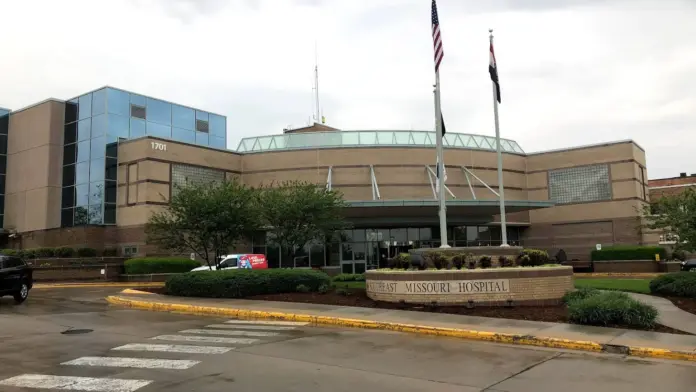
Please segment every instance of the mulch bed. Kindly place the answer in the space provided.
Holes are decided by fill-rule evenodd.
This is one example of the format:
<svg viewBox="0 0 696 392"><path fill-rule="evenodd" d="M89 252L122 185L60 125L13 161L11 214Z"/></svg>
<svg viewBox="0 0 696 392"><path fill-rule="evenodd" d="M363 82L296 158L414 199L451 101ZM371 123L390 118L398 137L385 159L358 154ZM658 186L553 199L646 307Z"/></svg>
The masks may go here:
<svg viewBox="0 0 696 392"><path fill-rule="evenodd" d="M674 305L683 310L692 314L696 314L696 299L692 298L674 297L665 296L663 297L671 301Z"/></svg>

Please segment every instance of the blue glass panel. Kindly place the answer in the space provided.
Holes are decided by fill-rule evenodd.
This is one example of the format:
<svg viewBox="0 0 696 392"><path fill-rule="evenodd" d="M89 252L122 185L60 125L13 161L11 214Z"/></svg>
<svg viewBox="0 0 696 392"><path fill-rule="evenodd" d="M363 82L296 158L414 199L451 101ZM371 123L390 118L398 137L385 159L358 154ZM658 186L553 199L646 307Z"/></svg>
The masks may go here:
<svg viewBox="0 0 696 392"><path fill-rule="evenodd" d="M108 128L107 135L124 138L129 138L129 118L120 115L110 114L108 120Z"/></svg>
<svg viewBox="0 0 696 392"><path fill-rule="evenodd" d="M117 157L118 155L118 146L119 138L115 136L107 136L106 139L106 156L109 157Z"/></svg>
<svg viewBox="0 0 696 392"><path fill-rule="evenodd" d="M108 115L104 114L92 117L91 134L92 138L105 135L107 130L107 116Z"/></svg>
<svg viewBox="0 0 696 392"><path fill-rule="evenodd" d="M78 206L87 206L89 202L89 185L87 184L83 184L75 187L76 198L76 202L75 205Z"/></svg>
<svg viewBox="0 0 696 392"><path fill-rule="evenodd" d="M81 142L77 143L77 162L84 162L89 160L90 158L90 140L86 140Z"/></svg>
<svg viewBox="0 0 696 392"><path fill-rule="evenodd" d="M78 122L78 139L76 140L80 141L90 139L91 135L91 119L87 119Z"/></svg>
<svg viewBox="0 0 696 392"><path fill-rule="evenodd" d="M175 127L184 129L189 130L194 130L195 122L195 113L193 109L188 108L177 105L172 105L172 125Z"/></svg>
<svg viewBox="0 0 696 392"><path fill-rule="evenodd" d="M90 161L90 181L94 182L97 181L103 181L105 174L105 161L102 157L102 159L98 159Z"/></svg>
<svg viewBox="0 0 696 392"><path fill-rule="evenodd" d="M109 113L121 115L126 117L130 116L130 109L129 94L125 92L111 88L107 88L107 108Z"/></svg>
<svg viewBox="0 0 696 392"><path fill-rule="evenodd" d="M150 122L156 122L162 124L171 125L172 109L171 104L166 102L148 98L147 103L147 120Z"/></svg>
<svg viewBox="0 0 696 392"><path fill-rule="evenodd" d="M89 223L92 224L102 224L103 222L102 205L98 205L94 206L90 206L89 209Z"/></svg>
<svg viewBox="0 0 696 392"><path fill-rule="evenodd" d="M216 136L210 136L209 141L209 146L212 147L222 149L226 149L226 143L224 138L214 137Z"/></svg>
<svg viewBox="0 0 696 392"><path fill-rule="evenodd" d="M199 132L195 132L196 136L196 141L195 141L197 145L208 146L208 142L209 142L207 133Z"/></svg>
<svg viewBox="0 0 696 392"><path fill-rule="evenodd" d="M100 136L91 140L91 153L90 157L93 161L96 158L102 158L105 156L106 140L106 136Z"/></svg>
<svg viewBox="0 0 696 392"><path fill-rule="evenodd" d="M85 161L87 162L83 162L76 164L75 176L76 178L75 184L81 184L88 183L89 181L89 161Z"/></svg>
<svg viewBox="0 0 696 392"><path fill-rule="evenodd" d="M196 119L198 120L202 120L209 121L209 114L208 112L200 111L197 110L196 113Z"/></svg>
<svg viewBox="0 0 696 392"><path fill-rule="evenodd" d="M130 138L136 138L146 136L147 132L146 131L146 122L143 120L135 118L130 118Z"/></svg>
<svg viewBox="0 0 696 392"><path fill-rule="evenodd" d="M105 194L105 185L103 181L99 182L94 182L90 183L89 188L89 205L99 205L103 203Z"/></svg>
<svg viewBox="0 0 696 392"><path fill-rule="evenodd" d="M85 119L91 117L91 110L92 98L91 93L83 96L79 97L79 108L78 106L79 114L79 120Z"/></svg>
<svg viewBox="0 0 696 392"><path fill-rule="evenodd" d="M130 94L130 102L133 104L141 106L146 107L147 103L147 98L143 96L135 94Z"/></svg>
<svg viewBox="0 0 696 392"><path fill-rule="evenodd" d="M177 128L173 128L172 131L172 139L183 142L188 143L194 144L196 140L194 131L191 131Z"/></svg>
<svg viewBox="0 0 696 392"><path fill-rule="evenodd" d="M106 89L102 89L92 93L92 108L91 110L92 116L101 114L105 113L106 109Z"/></svg>
<svg viewBox="0 0 696 392"><path fill-rule="evenodd" d="M147 135L151 136L167 138L171 138L171 128L170 126L154 123L147 121Z"/></svg>
<svg viewBox="0 0 696 392"><path fill-rule="evenodd" d="M214 114L210 114L209 119L209 133L212 135L225 138L226 134L226 121L225 117Z"/></svg>

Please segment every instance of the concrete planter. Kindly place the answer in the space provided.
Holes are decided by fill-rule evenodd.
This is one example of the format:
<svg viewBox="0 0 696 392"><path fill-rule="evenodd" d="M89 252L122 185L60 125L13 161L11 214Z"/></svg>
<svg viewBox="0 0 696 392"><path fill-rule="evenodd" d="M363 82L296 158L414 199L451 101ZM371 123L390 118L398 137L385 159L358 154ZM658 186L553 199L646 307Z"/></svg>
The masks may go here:
<svg viewBox="0 0 696 392"><path fill-rule="evenodd" d="M379 301L423 304L488 306L517 305L538 306L559 304L563 295L568 291L573 290L573 269L567 265L556 267L522 267L467 270L435 270L415 271L393 270L374 270L366 271L366 293L371 299Z"/></svg>

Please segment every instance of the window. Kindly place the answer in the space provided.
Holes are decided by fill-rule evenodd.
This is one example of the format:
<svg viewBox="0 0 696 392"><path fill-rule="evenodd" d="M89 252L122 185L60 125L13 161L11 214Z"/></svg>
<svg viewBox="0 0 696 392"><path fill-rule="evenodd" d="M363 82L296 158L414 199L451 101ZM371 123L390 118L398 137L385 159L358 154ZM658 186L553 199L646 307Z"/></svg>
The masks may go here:
<svg viewBox="0 0 696 392"><path fill-rule="evenodd" d="M128 117L130 108L129 105L129 94L125 92L116 89L108 88L107 91L107 105L109 113L117 114L123 116Z"/></svg>
<svg viewBox="0 0 696 392"><path fill-rule="evenodd" d="M92 95L92 116L103 114L106 110L106 88L101 90L95 91Z"/></svg>
<svg viewBox="0 0 696 392"><path fill-rule="evenodd" d="M123 255L128 257L136 255L138 252L138 247L133 245L128 245L130 246L123 246Z"/></svg>
<svg viewBox="0 0 696 392"><path fill-rule="evenodd" d="M196 131L201 132L208 133L209 131L209 123L206 121L200 120L196 120Z"/></svg>
<svg viewBox="0 0 696 392"><path fill-rule="evenodd" d="M135 138L142 137L146 136L146 122L143 120L135 118L130 118L130 138Z"/></svg>
<svg viewBox="0 0 696 392"><path fill-rule="evenodd" d="M146 107L134 104L131 104L130 112L130 116L133 117L142 119L146 119L146 116L147 112Z"/></svg>
<svg viewBox="0 0 696 392"><path fill-rule="evenodd" d="M110 114L108 118L108 126L107 135L111 136L123 138L129 138L129 121L128 117L120 116L121 115Z"/></svg>
<svg viewBox="0 0 696 392"><path fill-rule="evenodd" d="M14 268L24 266L24 262L20 259L16 257L7 257L2 260L3 262L3 268Z"/></svg>
<svg viewBox="0 0 696 392"><path fill-rule="evenodd" d="M89 118L85 120L83 120L78 122L77 139L78 141L82 141L87 140L91 138L91 119Z"/></svg>
<svg viewBox="0 0 696 392"><path fill-rule="evenodd" d="M147 103L147 120L150 122L154 122L166 125L171 125L172 109L171 104L166 102L150 98L148 98Z"/></svg>
<svg viewBox="0 0 696 392"><path fill-rule="evenodd" d="M92 113L91 107L92 101L92 94L88 94L78 98L78 107L79 119L82 120L91 117Z"/></svg>
<svg viewBox="0 0 696 392"><path fill-rule="evenodd" d="M225 117L219 115L211 114L209 116L209 130L210 134L218 137L225 138L226 136L226 122Z"/></svg>
<svg viewBox="0 0 696 392"><path fill-rule="evenodd" d="M225 171L214 169L181 164L172 164L172 192L174 193L179 187L183 187L196 182L205 182L224 181L225 177Z"/></svg>
<svg viewBox="0 0 696 392"><path fill-rule="evenodd" d="M647 201L646 189L645 178L645 168L641 167L640 166L641 176L641 180L642 198Z"/></svg>
<svg viewBox="0 0 696 392"><path fill-rule="evenodd" d="M175 127L191 131L193 131L195 124L195 111L192 109L184 107L177 105L172 105L172 125Z"/></svg>
<svg viewBox="0 0 696 392"><path fill-rule="evenodd" d="M609 166L604 164L602 165L594 165L555 170L549 171L549 194L551 200L560 204L567 204L607 200L611 200L611 185L609 179Z"/></svg>
<svg viewBox="0 0 696 392"><path fill-rule="evenodd" d="M236 257L229 257L220 262L219 267L220 268L226 268L237 267L238 263L238 258Z"/></svg>
<svg viewBox="0 0 696 392"><path fill-rule="evenodd" d="M64 165L68 165L76 163L76 144L71 144L64 146L63 166Z"/></svg>
<svg viewBox="0 0 696 392"><path fill-rule="evenodd" d="M64 130L64 143L67 144L73 143L77 141L77 123L73 123L71 124L65 125Z"/></svg>

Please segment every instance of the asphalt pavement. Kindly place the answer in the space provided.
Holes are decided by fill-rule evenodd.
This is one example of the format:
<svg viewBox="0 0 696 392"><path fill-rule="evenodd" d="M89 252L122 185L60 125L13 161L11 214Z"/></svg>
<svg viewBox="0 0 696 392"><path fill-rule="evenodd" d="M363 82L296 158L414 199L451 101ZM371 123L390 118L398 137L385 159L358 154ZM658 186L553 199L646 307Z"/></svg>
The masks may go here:
<svg viewBox="0 0 696 392"><path fill-rule="evenodd" d="M10 297L0 298L0 392L34 391L172 392L267 391L362 391L555 392L692 391L696 381L696 365L684 362L636 359L603 354L582 354L558 350L532 348L383 331L309 327L305 325L279 322L249 321L123 309L107 305L103 297L121 291L117 288L33 289L27 302L16 306Z"/></svg>

